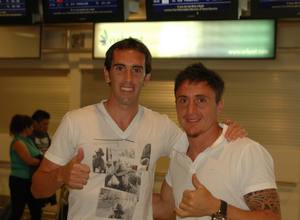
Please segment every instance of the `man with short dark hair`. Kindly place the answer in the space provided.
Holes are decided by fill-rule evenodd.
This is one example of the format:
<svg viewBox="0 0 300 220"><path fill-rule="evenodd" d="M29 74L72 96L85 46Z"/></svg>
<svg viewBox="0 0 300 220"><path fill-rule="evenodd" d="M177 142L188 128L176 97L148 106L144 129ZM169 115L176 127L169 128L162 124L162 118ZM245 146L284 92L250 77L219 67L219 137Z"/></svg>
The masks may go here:
<svg viewBox="0 0 300 220"><path fill-rule="evenodd" d="M49 122L50 118L50 114L47 112L43 110L37 110L33 113L32 118L34 122L34 130L31 136L32 139L39 150L44 154L47 150L49 147L51 143L51 141L50 137L48 133Z"/></svg>
<svg viewBox="0 0 300 220"><path fill-rule="evenodd" d="M44 156L45 153L48 149L51 143L51 139L48 133L48 129L50 121L50 113L44 110L38 109L32 114L33 124L33 131L31 136L29 137L32 139L36 146L41 152ZM54 205L57 204L56 194L55 193L51 196L40 200L43 207L44 206L48 204Z"/></svg>
<svg viewBox="0 0 300 220"><path fill-rule="evenodd" d="M167 177L163 183L160 195L155 195L153 200L154 210L154 217L161 219L169 219L175 212L178 219L204 220L280 220L280 206L276 187L272 157L260 144L246 137L228 142L224 135L228 127L217 122L224 105L222 97L224 89L224 81L217 73L204 67L200 62L189 66L178 74L175 81L175 92L177 116L180 124L187 136L187 142L181 145L174 146Z"/></svg>

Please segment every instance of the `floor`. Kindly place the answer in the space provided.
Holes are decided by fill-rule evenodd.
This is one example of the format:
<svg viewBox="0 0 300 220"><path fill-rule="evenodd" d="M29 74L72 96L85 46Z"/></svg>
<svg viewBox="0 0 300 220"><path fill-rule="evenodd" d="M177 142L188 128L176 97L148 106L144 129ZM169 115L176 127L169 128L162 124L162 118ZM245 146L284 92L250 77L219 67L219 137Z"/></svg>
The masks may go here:
<svg viewBox="0 0 300 220"><path fill-rule="evenodd" d="M52 205L54 206L48 205L43 208L43 215L42 219L45 220L55 220L57 219L56 214L57 216L57 205ZM0 195L0 218L1 220L5 220L6 219L2 216L7 208L7 207L9 203L9 197L7 196ZM24 212L22 220L29 220L30 218L29 210L26 208Z"/></svg>

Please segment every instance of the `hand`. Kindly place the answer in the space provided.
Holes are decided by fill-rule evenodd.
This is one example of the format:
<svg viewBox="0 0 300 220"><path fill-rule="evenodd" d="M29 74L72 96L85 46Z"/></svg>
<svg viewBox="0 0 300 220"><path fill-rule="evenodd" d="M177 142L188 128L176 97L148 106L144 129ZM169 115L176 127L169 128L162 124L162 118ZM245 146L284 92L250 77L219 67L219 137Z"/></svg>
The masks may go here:
<svg viewBox="0 0 300 220"><path fill-rule="evenodd" d="M179 203L179 208L175 208L175 211L178 216L183 217L194 217L209 216L216 212L218 209L219 211L220 204L220 200L213 197L211 193L207 190L205 186L200 183L195 174L193 174L192 179L193 186L195 187L195 190L186 190L183 192L183 196L180 205Z"/></svg>
<svg viewBox="0 0 300 220"><path fill-rule="evenodd" d="M79 148L77 153L69 163L61 168L60 177L61 180L62 178L63 183L67 185L69 188L74 189L81 189L86 185L89 178L90 168L85 164L81 163L84 158L84 152L82 148Z"/></svg>
<svg viewBox="0 0 300 220"><path fill-rule="evenodd" d="M228 125L228 128L225 134L225 138L229 141L232 141L237 139L240 138L246 137L248 135L247 131L238 124L235 122L229 119L227 119L223 122L227 125Z"/></svg>

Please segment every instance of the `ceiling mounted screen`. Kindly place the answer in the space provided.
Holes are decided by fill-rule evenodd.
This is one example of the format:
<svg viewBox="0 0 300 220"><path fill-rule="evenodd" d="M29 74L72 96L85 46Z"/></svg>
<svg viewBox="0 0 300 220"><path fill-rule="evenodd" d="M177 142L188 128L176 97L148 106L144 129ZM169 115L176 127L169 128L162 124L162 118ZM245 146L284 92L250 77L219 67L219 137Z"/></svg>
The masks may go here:
<svg viewBox="0 0 300 220"><path fill-rule="evenodd" d="M123 1L119 0L112 0L108 1L104 0L43 0L44 16L44 21L47 23L57 23L80 22L105 22L124 21L124 14Z"/></svg>
<svg viewBox="0 0 300 220"><path fill-rule="evenodd" d="M257 18L287 18L300 17L300 0L251 0L251 16Z"/></svg>
<svg viewBox="0 0 300 220"><path fill-rule="evenodd" d="M11 25L24 24L31 24L32 22L33 5L35 1L29 0L0 0L0 24L3 25L7 24Z"/></svg>
<svg viewBox="0 0 300 220"><path fill-rule="evenodd" d="M238 1L236 0L181 0L146 0L147 20L164 21L192 20L199 20L234 19L238 19Z"/></svg>

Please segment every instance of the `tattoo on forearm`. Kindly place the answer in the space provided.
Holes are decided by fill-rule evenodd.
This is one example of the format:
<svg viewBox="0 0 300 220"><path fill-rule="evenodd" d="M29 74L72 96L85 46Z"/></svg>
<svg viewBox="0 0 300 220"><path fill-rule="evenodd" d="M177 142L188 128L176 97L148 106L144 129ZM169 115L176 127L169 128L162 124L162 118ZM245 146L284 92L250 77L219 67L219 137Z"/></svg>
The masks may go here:
<svg viewBox="0 0 300 220"><path fill-rule="evenodd" d="M244 198L249 208L254 211L255 209L256 211L263 210L269 210L277 214L281 213L280 212L280 206L278 194L276 190L274 189L265 189L267 190L263 190L250 193L244 196Z"/></svg>

